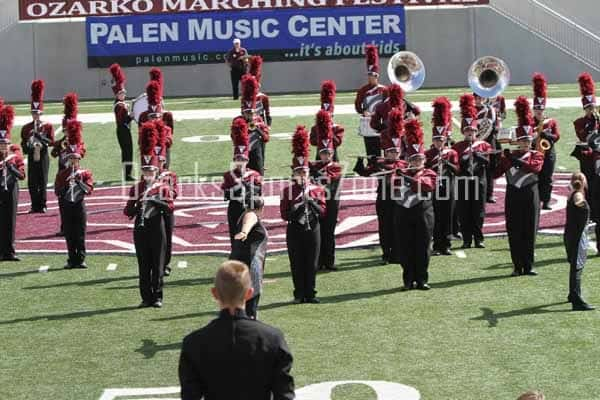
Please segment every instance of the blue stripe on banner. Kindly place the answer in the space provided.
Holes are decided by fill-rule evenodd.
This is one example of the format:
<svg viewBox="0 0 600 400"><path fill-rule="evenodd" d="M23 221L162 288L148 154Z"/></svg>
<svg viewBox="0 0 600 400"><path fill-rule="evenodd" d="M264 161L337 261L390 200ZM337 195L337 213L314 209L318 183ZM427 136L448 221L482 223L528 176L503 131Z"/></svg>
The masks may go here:
<svg viewBox="0 0 600 400"><path fill-rule="evenodd" d="M380 7L338 7L332 8L207 12L192 14L170 14L111 17L87 17L86 25L88 57L100 57L157 54L210 53L227 52L231 47L232 38L238 37L243 40L243 46L254 52L262 50L277 50L294 51L305 55L307 59L314 58L316 49L335 45L341 46L374 43L392 42L404 48L405 42L405 15L403 6L384 6Z"/></svg>

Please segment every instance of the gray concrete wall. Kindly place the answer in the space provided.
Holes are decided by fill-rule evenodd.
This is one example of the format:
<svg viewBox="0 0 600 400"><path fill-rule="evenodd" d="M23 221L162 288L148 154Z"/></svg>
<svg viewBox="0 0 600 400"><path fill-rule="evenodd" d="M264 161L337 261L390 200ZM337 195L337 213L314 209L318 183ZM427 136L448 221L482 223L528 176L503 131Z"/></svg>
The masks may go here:
<svg viewBox="0 0 600 400"><path fill-rule="evenodd" d="M578 73L587 69L584 65L487 8L407 10L407 47L421 56L427 68L426 87L465 86L468 67L478 57L486 55L500 56L509 64L513 75L512 83L529 83L532 71L543 71L553 83L574 82ZM17 24L0 34L0 53L4 55L0 62L0 96L11 101L27 100L29 83L35 76L47 80L47 98L58 99L71 90L77 91L81 98L110 97L109 76L105 70L87 68L85 37L85 24L81 22L67 23ZM271 63L265 65L263 86L266 93L318 91L321 80L335 79L340 90L353 90L364 82L364 62L361 58L348 60ZM162 67L166 77L165 90L167 96L209 95L228 94L230 90L227 68L223 65L212 65ZM147 79L147 68L127 68L129 93L133 96L142 92ZM381 64L384 70L388 61L384 59Z"/></svg>

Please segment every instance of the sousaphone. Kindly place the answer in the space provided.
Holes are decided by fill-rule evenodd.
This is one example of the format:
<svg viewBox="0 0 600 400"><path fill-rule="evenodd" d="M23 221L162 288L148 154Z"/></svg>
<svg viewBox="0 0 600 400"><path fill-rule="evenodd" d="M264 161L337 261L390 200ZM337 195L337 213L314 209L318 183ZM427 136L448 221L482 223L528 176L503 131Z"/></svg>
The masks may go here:
<svg viewBox="0 0 600 400"><path fill-rule="evenodd" d="M412 92L418 90L424 83L426 75L425 67L422 61L415 53L408 51L401 51L394 54L388 62L387 71L390 82L400 85L405 92Z"/></svg>

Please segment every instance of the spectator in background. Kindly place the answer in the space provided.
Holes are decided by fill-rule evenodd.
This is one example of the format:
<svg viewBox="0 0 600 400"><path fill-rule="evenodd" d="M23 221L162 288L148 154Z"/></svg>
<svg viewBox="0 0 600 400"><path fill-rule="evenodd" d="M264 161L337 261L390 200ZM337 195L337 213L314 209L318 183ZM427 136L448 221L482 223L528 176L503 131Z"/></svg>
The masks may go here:
<svg viewBox="0 0 600 400"><path fill-rule="evenodd" d="M183 342L179 365L179 374L182 400L220 399L243 400L291 400L295 399L293 378L290 373L292 367L293 359L282 333L277 329L249 318L244 310L246 301L254 296L250 274L246 265L237 261L226 261L217 271L215 285L211 290L221 310L219 316L205 327L188 335Z"/></svg>
<svg viewBox="0 0 600 400"><path fill-rule="evenodd" d="M540 391L535 390L537 391L528 391L519 396L517 400L545 400L545 398L544 394Z"/></svg>
<svg viewBox="0 0 600 400"><path fill-rule="evenodd" d="M242 76L246 71L247 50L241 47L241 43L240 39L236 38L233 41L233 48L227 53L226 57L226 61L230 68L231 82L232 83L233 99L236 100L239 98L239 83Z"/></svg>

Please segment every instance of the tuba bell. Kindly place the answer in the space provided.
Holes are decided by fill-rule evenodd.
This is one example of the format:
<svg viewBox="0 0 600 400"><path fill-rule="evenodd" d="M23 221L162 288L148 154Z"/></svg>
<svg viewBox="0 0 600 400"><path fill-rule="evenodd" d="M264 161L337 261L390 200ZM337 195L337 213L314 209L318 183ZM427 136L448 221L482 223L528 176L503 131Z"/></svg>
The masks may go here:
<svg viewBox="0 0 600 400"><path fill-rule="evenodd" d="M483 98L492 98L497 96L505 90L510 81L510 71L506 63L500 58L489 56L485 56L475 61L468 70L468 79L469 85L473 92Z"/></svg>
<svg viewBox="0 0 600 400"><path fill-rule="evenodd" d="M387 71L390 82L400 85L405 92L412 92L417 90L423 85L426 75L425 67L422 61L415 53L407 51L401 51L394 54L388 62Z"/></svg>

